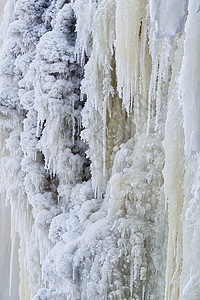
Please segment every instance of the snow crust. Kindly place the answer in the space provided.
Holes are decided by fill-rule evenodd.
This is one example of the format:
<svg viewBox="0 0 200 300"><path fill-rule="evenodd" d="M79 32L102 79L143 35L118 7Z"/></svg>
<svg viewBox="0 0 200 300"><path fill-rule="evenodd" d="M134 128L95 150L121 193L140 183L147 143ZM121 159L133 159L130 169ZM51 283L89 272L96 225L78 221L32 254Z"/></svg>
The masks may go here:
<svg viewBox="0 0 200 300"><path fill-rule="evenodd" d="M1 29L3 42L0 52L0 166L1 219L3 223L4 203L11 206L11 234L2 229L1 256L10 247L10 278L15 278L16 270L14 256L19 251L19 299L33 300L110 299L181 299L199 300L200 296L199 285L199 180L200 176L199 71L199 1L187 0L170 1L142 0L65 0L7 0ZM21 240L15 245L16 231ZM16 289L10 279L10 289ZM5 271L1 265L1 275ZM9 247L9 234L12 242Z"/></svg>

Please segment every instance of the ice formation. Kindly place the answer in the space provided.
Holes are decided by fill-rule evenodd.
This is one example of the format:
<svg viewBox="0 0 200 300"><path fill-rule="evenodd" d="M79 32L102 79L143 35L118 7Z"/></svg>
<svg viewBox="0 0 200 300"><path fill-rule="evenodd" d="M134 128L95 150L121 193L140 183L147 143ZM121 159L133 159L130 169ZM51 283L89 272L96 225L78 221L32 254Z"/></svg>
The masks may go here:
<svg viewBox="0 0 200 300"><path fill-rule="evenodd" d="M0 82L0 159L1 273L0 291L2 300L73 300L133 299L200 300L200 207L199 203L200 179L200 121L199 88L200 82L199 63L200 47L199 38L200 16L200 0L7 0L3 14L4 1L0 3L1 17Z"/></svg>

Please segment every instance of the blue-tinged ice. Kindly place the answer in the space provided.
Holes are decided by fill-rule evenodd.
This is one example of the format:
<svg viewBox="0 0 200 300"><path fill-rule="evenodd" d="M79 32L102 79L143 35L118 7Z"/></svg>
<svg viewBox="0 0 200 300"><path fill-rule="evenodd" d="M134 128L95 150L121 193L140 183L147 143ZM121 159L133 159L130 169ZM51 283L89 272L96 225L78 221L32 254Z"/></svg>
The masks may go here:
<svg viewBox="0 0 200 300"><path fill-rule="evenodd" d="M155 39L159 39L168 38L176 34L177 34L181 33L184 29L185 22L187 15L188 0L170 0L162 1L154 0L150 0L150 15L151 19L155 24L155 30L154 35Z"/></svg>

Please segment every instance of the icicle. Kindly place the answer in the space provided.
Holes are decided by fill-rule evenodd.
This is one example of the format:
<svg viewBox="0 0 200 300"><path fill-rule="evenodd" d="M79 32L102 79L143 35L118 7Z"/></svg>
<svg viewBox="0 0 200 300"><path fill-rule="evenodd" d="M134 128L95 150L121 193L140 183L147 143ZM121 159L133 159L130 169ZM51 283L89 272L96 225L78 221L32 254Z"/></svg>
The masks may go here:
<svg viewBox="0 0 200 300"><path fill-rule="evenodd" d="M11 296L12 285L13 277L13 266L14 262L13 262L15 247L16 238L15 223L14 221L11 221L11 229L10 236L11 242L11 246L10 263L10 274L9 291L9 296Z"/></svg>
<svg viewBox="0 0 200 300"><path fill-rule="evenodd" d="M142 292L142 300L145 300L145 285L143 283ZM147 299L148 299L148 298L147 297Z"/></svg>
<svg viewBox="0 0 200 300"><path fill-rule="evenodd" d="M174 58L176 62L172 71L172 77L171 84L169 88L170 95L168 112L167 116L165 137L164 141L165 157L165 166L163 171L164 179L164 185L165 195L168 199L169 236L168 237L167 262L166 273L165 299L178 299L180 291L179 283L180 277L180 272L182 264L182 229L181 216L182 212L184 195L183 192L184 168L184 134L182 126L182 112L180 103L180 99L178 95L178 89L176 77L180 70L182 57L182 46L175 54ZM174 259L174 251L175 255L176 259Z"/></svg>
<svg viewBox="0 0 200 300"><path fill-rule="evenodd" d="M150 126L150 121L154 113L153 104L156 99L156 93L157 83L158 65L159 60L158 57L157 48L156 46L153 52L152 53L156 56L152 58L153 60L153 65L151 77L150 82L149 92L148 99L148 117L147 134L149 134Z"/></svg>
<svg viewBox="0 0 200 300"><path fill-rule="evenodd" d="M139 38L141 22L141 19L145 9L146 1L116 1L116 40L115 44L116 50L117 81L117 86L118 92L121 98L123 98L123 104L128 113L131 107L134 95L138 93L138 82L139 52L138 54L139 46ZM146 35L146 31L144 34Z"/></svg>
<svg viewBox="0 0 200 300"><path fill-rule="evenodd" d="M26 264L26 260L27 256L26 255L25 243L24 241L22 242L21 240L20 245L19 255L20 267L20 281L19 294L19 298L22 299L30 299L30 292L28 278L29 275L27 269Z"/></svg>

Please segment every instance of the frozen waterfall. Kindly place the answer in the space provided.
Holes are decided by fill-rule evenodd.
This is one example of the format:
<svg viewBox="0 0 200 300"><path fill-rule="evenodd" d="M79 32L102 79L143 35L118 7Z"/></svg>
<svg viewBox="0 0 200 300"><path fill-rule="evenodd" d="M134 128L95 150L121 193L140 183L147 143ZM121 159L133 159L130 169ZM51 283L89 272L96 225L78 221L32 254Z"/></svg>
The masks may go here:
<svg viewBox="0 0 200 300"><path fill-rule="evenodd" d="M0 3L1 40L0 47L0 161L1 272L0 295L1 300L160 300L200 300L200 73L199 68L200 46L200 0L7 0Z"/></svg>

